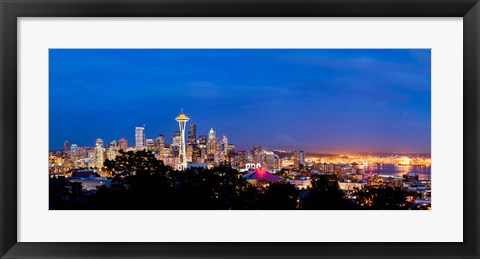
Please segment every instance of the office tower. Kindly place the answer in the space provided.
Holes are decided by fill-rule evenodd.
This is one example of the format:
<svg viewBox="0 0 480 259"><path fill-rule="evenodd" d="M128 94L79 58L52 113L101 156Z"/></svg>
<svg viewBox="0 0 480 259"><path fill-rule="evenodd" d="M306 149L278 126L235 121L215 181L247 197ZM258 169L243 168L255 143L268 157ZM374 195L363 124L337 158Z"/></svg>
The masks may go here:
<svg viewBox="0 0 480 259"><path fill-rule="evenodd" d="M170 150L170 154L171 154L170 156L176 157L178 159L180 153L179 152L180 145L172 144L171 144L169 148Z"/></svg>
<svg viewBox="0 0 480 259"><path fill-rule="evenodd" d="M165 147L165 139L164 135L160 134L155 140L156 149L157 153L161 155L163 151L163 150Z"/></svg>
<svg viewBox="0 0 480 259"><path fill-rule="evenodd" d="M118 141L118 145L121 150L125 152L128 150L128 143L127 139L123 138Z"/></svg>
<svg viewBox="0 0 480 259"><path fill-rule="evenodd" d="M218 165L224 162L225 160L225 156L223 152L224 151L215 151L214 156L214 165Z"/></svg>
<svg viewBox="0 0 480 259"><path fill-rule="evenodd" d="M260 163L261 159L261 156L262 150L261 146L257 145L254 145L253 150L252 149L254 163Z"/></svg>
<svg viewBox="0 0 480 259"><path fill-rule="evenodd" d="M206 149L207 145L207 136L205 135L200 135L199 138L199 148L202 149Z"/></svg>
<svg viewBox="0 0 480 259"><path fill-rule="evenodd" d="M95 164L98 169L101 169L103 166L104 159L104 155L103 144L104 144L102 139L98 138L96 141L95 152Z"/></svg>
<svg viewBox="0 0 480 259"><path fill-rule="evenodd" d="M216 137L216 133L212 127L208 134L208 140L209 142L214 140Z"/></svg>
<svg viewBox="0 0 480 259"><path fill-rule="evenodd" d="M217 138L215 138L213 142L214 142L214 151L221 151L221 144L219 139Z"/></svg>
<svg viewBox="0 0 480 259"><path fill-rule="evenodd" d="M68 147L69 144L67 140L65 140L64 143L64 152L67 156L69 152L68 153L69 149L69 145Z"/></svg>
<svg viewBox="0 0 480 259"><path fill-rule="evenodd" d="M217 141L216 134L216 133L212 127L208 134L207 147L207 154L209 154L210 155L215 153L218 140L217 142L216 139Z"/></svg>
<svg viewBox="0 0 480 259"><path fill-rule="evenodd" d="M303 150L295 150L294 155L294 163L296 168L298 169L302 169L305 163L305 154Z"/></svg>
<svg viewBox="0 0 480 259"><path fill-rule="evenodd" d="M149 151L155 151L155 140L153 139L146 139L146 149Z"/></svg>
<svg viewBox="0 0 480 259"><path fill-rule="evenodd" d="M78 158L78 148L77 144L72 144L70 148L70 158L72 162L75 162Z"/></svg>
<svg viewBox="0 0 480 259"><path fill-rule="evenodd" d="M193 145L197 144L196 141L196 124L192 123L191 123L189 127L190 129L188 133L188 139L187 143L191 145Z"/></svg>
<svg viewBox="0 0 480 259"><path fill-rule="evenodd" d="M144 149L146 145L145 132L145 127L136 127L135 130L135 146L137 150L142 150Z"/></svg>
<svg viewBox="0 0 480 259"><path fill-rule="evenodd" d="M173 136L172 143L173 145L180 146L181 139L181 135L180 131L175 131Z"/></svg>
<svg viewBox="0 0 480 259"><path fill-rule="evenodd" d="M263 151L262 154L262 161L261 163L263 167L268 169L272 170L279 167L279 163L280 159L278 155L271 151Z"/></svg>
<svg viewBox="0 0 480 259"><path fill-rule="evenodd" d="M161 134L157 137L157 143L160 148L166 147L165 146L165 136Z"/></svg>
<svg viewBox="0 0 480 259"><path fill-rule="evenodd" d="M186 158L185 135L185 128L186 124L189 120L189 118L182 112L177 118L176 116L176 120L179 124L180 132L180 137L181 137L180 141L179 152L179 156L178 169L182 170L186 169L187 165Z"/></svg>
<svg viewBox="0 0 480 259"><path fill-rule="evenodd" d="M246 164L250 162L249 159L248 151L238 151L236 156L235 163L235 164L237 168L245 168Z"/></svg>
<svg viewBox="0 0 480 259"><path fill-rule="evenodd" d="M192 160L194 163L198 163L202 162L203 163L201 150L198 146L194 145L193 148Z"/></svg>
<svg viewBox="0 0 480 259"><path fill-rule="evenodd" d="M206 158L207 154L207 136L205 135L200 135L199 138L199 144L198 146L201 158L204 159Z"/></svg>
<svg viewBox="0 0 480 259"><path fill-rule="evenodd" d="M187 144L186 149L186 161L190 163L193 162L193 151L195 146L196 148L196 145Z"/></svg>
<svg viewBox="0 0 480 259"><path fill-rule="evenodd" d="M225 153L226 154L227 154L228 144L228 138L224 135L222 136L221 151L222 149Z"/></svg>
<svg viewBox="0 0 480 259"><path fill-rule="evenodd" d="M110 160L114 160L117 155L118 149L118 145L116 140L113 140L108 146L107 158Z"/></svg>
<svg viewBox="0 0 480 259"><path fill-rule="evenodd" d="M167 144L165 146L161 147L159 153L161 158L165 158L173 156L172 155L172 153L171 146Z"/></svg>
<svg viewBox="0 0 480 259"><path fill-rule="evenodd" d="M214 154L215 152L215 151L219 150L219 148L220 144L218 139L216 138L212 138L214 139L209 139L207 143L207 154Z"/></svg>

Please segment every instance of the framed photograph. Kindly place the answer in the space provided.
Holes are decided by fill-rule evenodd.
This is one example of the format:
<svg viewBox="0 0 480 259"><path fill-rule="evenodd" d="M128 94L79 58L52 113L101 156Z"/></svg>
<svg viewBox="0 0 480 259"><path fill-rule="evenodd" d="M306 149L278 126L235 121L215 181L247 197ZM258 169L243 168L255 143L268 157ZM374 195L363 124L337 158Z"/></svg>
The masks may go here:
<svg viewBox="0 0 480 259"><path fill-rule="evenodd" d="M478 1L293 1L120 1L21 1L1 1L1 143L0 147L1 201L1 228L0 249L2 258L43 257L109 257L192 257L383 258L479 258L479 103L479 23L480 7Z"/></svg>

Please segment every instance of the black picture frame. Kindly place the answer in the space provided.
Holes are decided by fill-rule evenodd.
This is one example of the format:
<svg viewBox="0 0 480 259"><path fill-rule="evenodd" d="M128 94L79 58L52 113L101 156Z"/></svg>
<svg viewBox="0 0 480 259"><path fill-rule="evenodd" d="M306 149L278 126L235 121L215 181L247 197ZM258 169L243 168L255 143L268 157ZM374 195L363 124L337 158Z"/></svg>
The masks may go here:
<svg viewBox="0 0 480 259"><path fill-rule="evenodd" d="M192 257L213 258L305 258L352 258L356 257L369 258L379 257L412 258L480 258L479 225L479 120L480 6L477 0L338 0L260 0L256 1L244 0L126 0L110 1L76 0L0 0L1 32L0 65L1 69L0 106L0 160L1 212L0 255L4 258L18 258L35 257L39 258L128 257L188 258ZM154 17L156 16L175 17L376 17L463 17L463 70L464 126L463 155L464 169L463 224L464 242L456 243L278 243L61 243L27 243L17 242L17 61L17 17Z"/></svg>

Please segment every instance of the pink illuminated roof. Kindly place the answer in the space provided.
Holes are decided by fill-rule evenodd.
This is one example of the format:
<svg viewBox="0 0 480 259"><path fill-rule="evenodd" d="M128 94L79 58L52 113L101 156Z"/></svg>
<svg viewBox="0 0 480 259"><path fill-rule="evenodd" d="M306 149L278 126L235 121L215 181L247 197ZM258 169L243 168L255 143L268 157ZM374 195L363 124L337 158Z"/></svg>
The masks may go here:
<svg viewBox="0 0 480 259"><path fill-rule="evenodd" d="M260 179L265 180L269 182L277 182L282 180L282 178L278 176L272 174L262 168L259 168L255 170L250 172L243 176L246 180L258 180Z"/></svg>

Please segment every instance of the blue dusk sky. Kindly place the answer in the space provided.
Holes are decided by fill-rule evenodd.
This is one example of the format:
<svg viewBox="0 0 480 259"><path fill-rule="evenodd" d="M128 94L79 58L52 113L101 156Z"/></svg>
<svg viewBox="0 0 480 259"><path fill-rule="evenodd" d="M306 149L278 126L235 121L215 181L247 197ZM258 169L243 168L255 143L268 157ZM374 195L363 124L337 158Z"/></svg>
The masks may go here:
<svg viewBox="0 0 480 259"><path fill-rule="evenodd" d="M302 149L313 152L404 152L431 153L431 53L429 49L402 50L366 49L132 49L51 49L49 53L49 138L51 150L62 149L64 140L83 146L94 146L96 138L102 138L106 143L123 138L128 139L130 147L134 145L134 131L136 126L146 125L146 138L155 138L162 133L171 144L174 131L179 131L176 119L182 108L192 123L197 124L197 136L206 135L212 127L220 138L223 134L240 150L251 149L254 144L271 149Z"/></svg>

